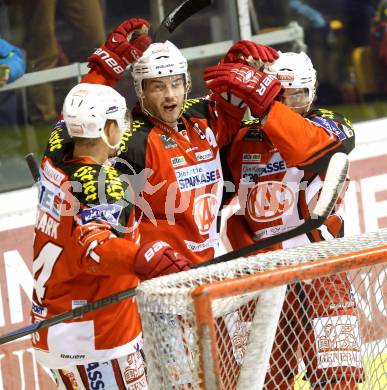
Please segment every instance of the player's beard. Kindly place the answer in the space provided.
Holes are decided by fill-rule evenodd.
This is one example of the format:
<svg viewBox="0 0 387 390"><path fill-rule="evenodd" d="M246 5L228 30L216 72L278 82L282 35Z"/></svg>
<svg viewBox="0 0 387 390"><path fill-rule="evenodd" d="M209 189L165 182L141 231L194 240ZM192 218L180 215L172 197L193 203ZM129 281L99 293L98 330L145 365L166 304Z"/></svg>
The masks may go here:
<svg viewBox="0 0 387 390"><path fill-rule="evenodd" d="M161 102L157 104L152 104L152 102L144 101L143 108L146 114L147 114L166 124L171 127L175 126L183 111L184 103L185 99L185 95L181 95L172 99L166 99Z"/></svg>

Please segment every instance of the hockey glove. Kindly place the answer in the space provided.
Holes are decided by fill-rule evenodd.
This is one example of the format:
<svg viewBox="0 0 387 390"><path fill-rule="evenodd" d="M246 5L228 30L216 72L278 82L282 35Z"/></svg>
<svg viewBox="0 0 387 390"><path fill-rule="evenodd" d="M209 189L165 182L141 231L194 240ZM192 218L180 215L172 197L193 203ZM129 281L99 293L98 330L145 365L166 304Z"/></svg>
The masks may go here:
<svg viewBox="0 0 387 390"><path fill-rule="evenodd" d="M141 279L145 280L160 276L187 270L190 270L191 262L186 257L174 251L170 245L162 241L154 241L143 244L136 254L134 265L134 269L136 273Z"/></svg>
<svg viewBox="0 0 387 390"><path fill-rule="evenodd" d="M244 40L240 40L233 45L229 50L224 58L220 63L241 63L247 65L253 66L259 68L263 63L272 62L276 60L279 56L277 51L271 47L255 43L254 41Z"/></svg>
<svg viewBox="0 0 387 390"><path fill-rule="evenodd" d="M118 237L110 230L112 229L110 225L102 221L98 223L96 222L91 222L84 225L78 226L74 231L73 236L78 244L82 247L83 251L82 257L88 257L98 263L100 262L100 257L96 251L99 245L103 244L106 240Z"/></svg>
<svg viewBox="0 0 387 390"><path fill-rule="evenodd" d="M88 66L92 69L96 69L108 79L118 80L128 65L132 64L141 56L151 43L151 39L148 34L150 25L145 19L140 19L132 18L122 23L110 34L105 43L92 54L88 59L89 63Z"/></svg>
<svg viewBox="0 0 387 390"><path fill-rule="evenodd" d="M241 64L231 64L221 64L206 68L204 72L204 79L207 83L207 87L215 94L220 95L227 100L232 102L232 97L235 96L243 101L248 106L255 117L260 117L264 116L274 99L281 93L282 89L280 82L274 76L268 75L249 66Z"/></svg>

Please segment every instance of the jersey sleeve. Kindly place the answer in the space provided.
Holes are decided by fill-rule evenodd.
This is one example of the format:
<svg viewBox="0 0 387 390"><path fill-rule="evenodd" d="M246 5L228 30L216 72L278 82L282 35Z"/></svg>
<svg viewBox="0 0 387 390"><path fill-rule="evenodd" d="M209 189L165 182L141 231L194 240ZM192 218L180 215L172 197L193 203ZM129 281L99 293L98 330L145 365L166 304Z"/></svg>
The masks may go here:
<svg viewBox="0 0 387 390"><path fill-rule="evenodd" d="M220 148L230 143L235 135L238 131L246 109L232 104L228 102L219 95L214 94L210 97L214 100L215 104L211 106L211 113L212 121L214 124L214 128L217 129L217 141Z"/></svg>
<svg viewBox="0 0 387 390"><path fill-rule="evenodd" d="M333 153L342 152L349 154L354 147L355 143L354 131L349 120L336 113L326 110L321 109L311 112L306 118L294 112L286 106L279 102L274 102L270 109L267 119L263 124L263 130L273 144L280 152L289 167L295 166L301 169L313 171L317 173L324 172Z"/></svg>
<svg viewBox="0 0 387 390"><path fill-rule="evenodd" d="M97 69L92 69L86 74L82 77L81 82L82 83L99 84L106 85L112 87L116 84L117 80L107 78L100 73L99 73Z"/></svg>
<svg viewBox="0 0 387 390"><path fill-rule="evenodd" d="M138 244L134 230L135 226L133 205L127 201L129 188L129 184L122 181L118 170L111 166L86 164L73 164L67 169L70 182L73 186L73 194L81 206L75 219L75 223L72 232L72 241L79 253L80 265L87 273L103 275L119 275L133 273L133 260L138 248ZM98 234L91 240L93 248L89 251L77 234L77 225L86 225L92 223L94 224L98 233L98 224L111 226L111 231L102 229L106 234L102 236ZM91 231L91 236L95 233Z"/></svg>
<svg viewBox="0 0 387 390"><path fill-rule="evenodd" d="M220 96L216 95L212 95L210 98L188 99L185 103L184 115L188 117L207 119L212 130L216 137L218 146L221 148L231 142L234 136L238 131L245 112L247 108L241 108L228 102Z"/></svg>

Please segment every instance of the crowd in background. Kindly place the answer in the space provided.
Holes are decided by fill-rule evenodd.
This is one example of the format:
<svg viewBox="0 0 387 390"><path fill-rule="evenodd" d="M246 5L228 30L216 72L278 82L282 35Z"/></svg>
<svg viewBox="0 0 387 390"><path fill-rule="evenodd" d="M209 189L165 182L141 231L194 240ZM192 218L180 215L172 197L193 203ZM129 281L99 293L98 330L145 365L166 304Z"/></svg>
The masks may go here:
<svg viewBox="0 0 387 390"><path fill-rule="evenodd" d="M371 37L376 51L387 51L385 48L376 48L380 40L379 46L386 46L385 31L385 11L377 11L377 7L387 1L373 0L318 1L314 0L255 0L254 4L259 28L255 33L286 25L292 20L296 20L304 29L309 54L316 65L320 80L320 98L322 104L332 104L357 101L351 76L351 54L354 48L371 44ZM0 0L1 37L5 39L11 44L21 47L26 52L27 72L47 69L75 62L85 62L92 50L103 42L110 29L124 18L137 16L152 20L150 1L135 4L119 0L108 1L90 0L40 0L32 2L25 0ZM29 88L29 122L34 123L45 123L53 121L57 114L55 93L50 83ZM195 39L200 40L200 31L206 28L198 20L191 22L190 29L195 28ZM194 45L190 37L180 34L177 38L182 47ZM221 11L222 2L218 0L214 5L215 10ZM175 1L165 1L165 9L173 7ZM229 39L229 33L225 32L223 39ZM383 54L378 54L384 62Z"/></svg>

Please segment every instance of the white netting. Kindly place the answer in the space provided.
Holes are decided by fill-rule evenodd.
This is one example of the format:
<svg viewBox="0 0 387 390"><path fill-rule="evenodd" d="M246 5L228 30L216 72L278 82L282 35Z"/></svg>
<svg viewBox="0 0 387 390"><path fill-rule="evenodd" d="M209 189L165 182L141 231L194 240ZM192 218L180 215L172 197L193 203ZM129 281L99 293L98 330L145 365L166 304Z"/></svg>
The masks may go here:
<svg viewBox="0 0 387 390"><path fill-rule="evenodd" d="M310 389L310 383L321 385L328 382L359 383L359 389L387 389L387 255L383 264L362 266L355 270L330 276L323 274L317 279L295 282L287 286L257 291L245 289L242 293L231 293L211 301L213 334L209 327L201 327L199 332L194 301L191 294L197 287L226 279L233 280L248 275L257 275L267 270L279 270L290 265L312 262L387 245L387 228L377 232L253 256L151 280L139 285L137 297L141 313L148 370L148 377L151 389L200 389L204 388L237 389L259 389L259 383L264 383L263 389L289 389L294 377L296 389ZM227 281L218 285L231 284Z"/></svg>

